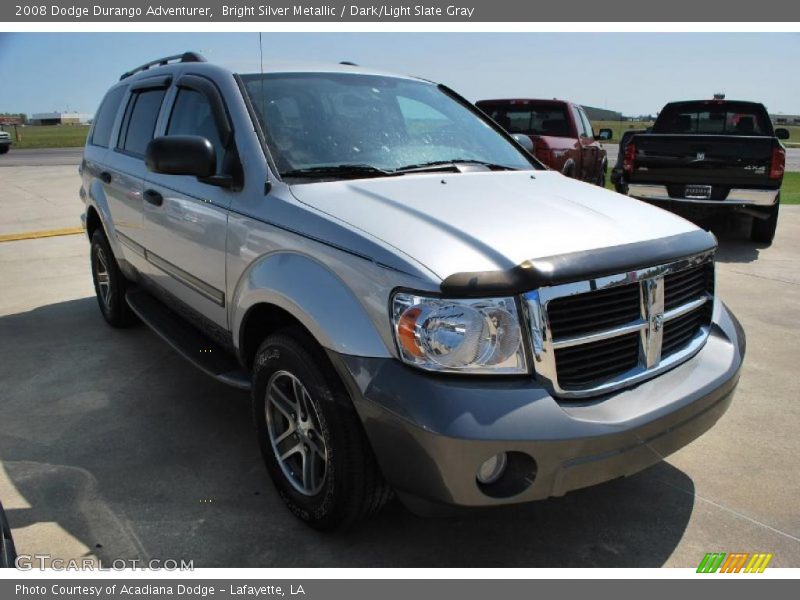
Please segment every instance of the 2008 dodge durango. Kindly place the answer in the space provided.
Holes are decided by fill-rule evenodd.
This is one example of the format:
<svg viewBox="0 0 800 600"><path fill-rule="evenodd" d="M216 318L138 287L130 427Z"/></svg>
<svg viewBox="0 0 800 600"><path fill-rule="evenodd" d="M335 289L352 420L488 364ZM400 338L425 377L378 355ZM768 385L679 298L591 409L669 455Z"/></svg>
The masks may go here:
<svg viewBox="0 0 800 600"><path fill-rule="evenodd" d="M106 322L118 328L141 320L212 377L251 393L253 419L266 466L282 498L295 515L320 529L345 527L380 508L394 492L412 509L498 505L544 498L640 471L708 430L729 406L745 352L743 330L714 292L714 236L663 210L547 170L516 141L451 89L427 81L344 65L270 68L259 74L234 74L188 53L155 61L126 73L108 92L96 116L81 166L85 226L91 242L91 266L99 305Z"/></svg>

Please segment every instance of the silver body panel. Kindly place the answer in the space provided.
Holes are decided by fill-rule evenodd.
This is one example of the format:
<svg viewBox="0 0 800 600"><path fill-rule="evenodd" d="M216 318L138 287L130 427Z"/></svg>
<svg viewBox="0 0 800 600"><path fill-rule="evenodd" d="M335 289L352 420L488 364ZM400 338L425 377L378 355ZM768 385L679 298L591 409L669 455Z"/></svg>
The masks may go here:
<svg viewBox="0 0 800 600"><path fill-rule="evenodd" d="M350 225L379 238L407 256L413 257L443 279L456 272L483 271L511 268L528 260L639 242L680 234L696 229L688 221L612 192L568 178L554 171L518 172L474 172L457 174L422 174L395 178L294 185L291 191L300 201Z"/></svg>

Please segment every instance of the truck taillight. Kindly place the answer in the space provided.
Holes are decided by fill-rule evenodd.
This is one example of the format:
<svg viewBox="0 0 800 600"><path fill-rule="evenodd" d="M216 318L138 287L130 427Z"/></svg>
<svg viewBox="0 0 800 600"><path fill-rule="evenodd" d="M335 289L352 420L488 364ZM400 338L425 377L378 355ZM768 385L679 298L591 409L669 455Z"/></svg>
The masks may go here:
<svg viewBox="0 0 800 600"><path fill-rule="evenodd" d="M634 169L635 165L636 152L636 148L635 144L631 142L626 146L623 159L623 171L627 173L632 173Z"/></svg>
<svg viewBox="0 0 800 600"><path fill-rule="evenodd" d="M773 148L772 152L769 175L770 179L780 179L783 177L785 169L785 150L782 148Z"/></svg>

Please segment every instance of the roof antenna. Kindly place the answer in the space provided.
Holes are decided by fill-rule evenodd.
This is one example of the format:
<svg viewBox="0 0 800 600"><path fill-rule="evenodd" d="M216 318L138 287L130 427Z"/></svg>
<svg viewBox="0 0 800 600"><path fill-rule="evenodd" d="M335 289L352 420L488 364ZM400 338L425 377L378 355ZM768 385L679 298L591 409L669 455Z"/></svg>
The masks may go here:
<svg viewBox="0 0 800 600"><path fill-rule="evenodd" d="M263 54L262 34L260 31L258 34L259 45L260 63L260 84L261 106L261 113L262 123L265 119L265 114L266 107L265 103L264 86L264 77Z"/></svg>
<svg viewBox="0 0 800 600"><path fill-rule="evenodd" d="M265 129L266 111L266 106L264 90L264 77L263 54L262 32L258 32L260 63L260 80L261 122L260 126L263 131ZM264 194L265 196L269 194L271 190L271 183L268 177L264 183Z"/></svg>
<svg viewBox="0 0 800 600"><path fill-rule="evenodd" d="M360 66L354 62L348 61L342 61L338 64L342 65L353 66Z"/></svg>

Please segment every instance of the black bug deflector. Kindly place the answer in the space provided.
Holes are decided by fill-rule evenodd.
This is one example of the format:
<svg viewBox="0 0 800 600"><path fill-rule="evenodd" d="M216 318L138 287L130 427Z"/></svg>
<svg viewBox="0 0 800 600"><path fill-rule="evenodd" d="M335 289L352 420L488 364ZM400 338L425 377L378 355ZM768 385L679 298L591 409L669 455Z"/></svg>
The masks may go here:
<svg viewBox="0 0 800 600"><path fill-rule="evenodd" d="M442 293L449 296L478 296L521 293L541 287L604 276L657 265L715 250L717 246L716 238L709 231L699 230L654 240L531 260L505 271L463 272L448 276L440 285Z"/></svg>

